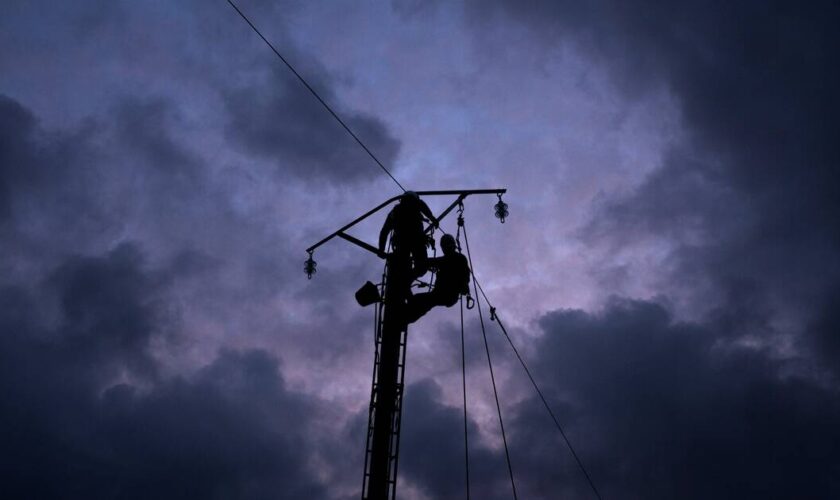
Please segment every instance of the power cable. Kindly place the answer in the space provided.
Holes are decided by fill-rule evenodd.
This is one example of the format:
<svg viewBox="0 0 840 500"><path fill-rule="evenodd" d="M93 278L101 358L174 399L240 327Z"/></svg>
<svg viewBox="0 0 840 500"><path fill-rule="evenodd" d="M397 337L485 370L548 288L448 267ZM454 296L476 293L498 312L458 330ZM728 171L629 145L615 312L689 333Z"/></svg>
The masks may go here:
<svg viewBox="0 0 840 500"><path fill-rule="evenodd" d="M295 69L280 53L269 40L265 38L255 25L245 15L232 0L227 0L228 2L253 30L268 46L277 56L314 96L324 107L341 125L376 163L398 186L403 192L407 191L382 163L337 114Z"/></svg>

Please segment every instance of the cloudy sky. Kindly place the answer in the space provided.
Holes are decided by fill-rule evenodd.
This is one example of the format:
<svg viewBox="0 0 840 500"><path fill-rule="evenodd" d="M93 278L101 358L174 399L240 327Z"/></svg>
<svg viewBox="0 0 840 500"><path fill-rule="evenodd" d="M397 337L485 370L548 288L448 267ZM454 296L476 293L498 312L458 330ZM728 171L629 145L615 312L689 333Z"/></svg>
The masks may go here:
<svg viewBox="0 0 840 500"><path fill-rule="evenodd" d="M466 1L283 2L239 0L242 9L406 186L415 190L506 187L511 216L503 226L493 216L494 197L469 199L466 214L476 272L605 499L838 498L840 494L840 154L835 121L840 112L836 2ZM373 312L354 304L355 288L381 274L381 261L339 240L317 250L318 274L309 282L303 272L306 247L399 190L310 95L225 1L6 1L0 7L0 421L3 452L0 474L8 498L359 498L373 350ZM399 489L407 499L465 498L458 308L431 311L410 333ZM488 332L517 489L521 498L596 498L503 338L492 323ZM478 319L471 312L465 324L472 497L512 498ZM373 241L382 217L361 225L355 235Z"/></svg>

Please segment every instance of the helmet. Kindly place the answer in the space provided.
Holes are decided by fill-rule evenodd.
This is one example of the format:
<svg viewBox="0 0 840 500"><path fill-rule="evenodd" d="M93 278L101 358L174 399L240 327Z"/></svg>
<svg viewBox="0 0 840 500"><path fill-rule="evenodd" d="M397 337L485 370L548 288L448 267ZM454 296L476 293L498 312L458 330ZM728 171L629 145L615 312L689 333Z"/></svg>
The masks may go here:
<svg viewBox="0 0 840 500"><path fill-rule="evenodd" d="M454 250L457 247L455 238L450 234L444 234L440 239L440 243L441 249L447 250L445 249L448 247Z"/></svg>
<svg viewBox="0 0 840 500"><path fill-rule="evenodd" d="M405 191L400 200L402 202L414 203L419 201L419 196L416 192L412 191Z"/></svg>
<svg viewBox="0 0 840 500"><path fill-rule="evenodd" d="M406 191L400 198L400 203L405 203L411 205L416 205L420 201L420 197L413 191Z"/></svg>

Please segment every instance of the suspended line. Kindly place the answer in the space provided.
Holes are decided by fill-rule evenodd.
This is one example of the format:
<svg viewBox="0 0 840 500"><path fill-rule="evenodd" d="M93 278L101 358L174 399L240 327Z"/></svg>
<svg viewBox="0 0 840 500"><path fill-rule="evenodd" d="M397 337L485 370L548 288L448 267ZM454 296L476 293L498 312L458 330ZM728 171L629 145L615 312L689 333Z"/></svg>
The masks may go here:
<svg viewBox="0 0 840 500"><path fill-rule="evenodd" d="M486 332L481 309L480 300L476 300L476 304L478 311L488 363L494 394L503 441L507 465L511 483L514 499L518 499L516 491L512 468L500 406L495 380ZM476 295L478 295L476 278L475 278L466 228L463 224L463 218L459 217L459 225L463 227L463 231L474 288L476 291Z"/></svg>
<svg viewBox="0 0 840 500"><path fill-rule="evenodd" d="M359 138L345 123L339 116L321 97L295 69L279 52L269 40L265 38L257 28L236 5L232 0L227 0L228 2L253 30L268 46L314 96L353 138L376 163L398 186L403 192L407 191L382 163Z"/></svg>
<svg viewBox="0 0 840 500"><path fill-rule="evenodd" d="M462 377L463 399L464 429L465 457L466 488L467 500L471 499L470 498L469 453L468 440L468 424L467 409L465 367L465 348L464 325L464 312L463 297L460 297L460 312L461 334L462 362Z"/></svg>
<svg viewBox="0 0 840 500"><path fill-rule="evenodd" d="M598 499L603 500L593 481L576 452L558 420L536 382L524 360L517 349L498 315L495 307L493 307L483 289L478 282L473 269L473 280L488 306L491 313L491 321L496 321L500 327L504 335L535 389L545 407L556 426L574 458L587 480L593 492ZM465 241L466 239L466 230L465 232ZM472 269L472 262L470 264Z"/></svg>

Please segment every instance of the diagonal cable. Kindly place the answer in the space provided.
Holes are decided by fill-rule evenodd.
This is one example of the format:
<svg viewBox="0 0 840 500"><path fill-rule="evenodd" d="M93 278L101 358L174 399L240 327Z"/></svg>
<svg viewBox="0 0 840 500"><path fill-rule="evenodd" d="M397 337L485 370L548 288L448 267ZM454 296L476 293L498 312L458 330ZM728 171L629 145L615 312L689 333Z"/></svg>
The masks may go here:
<svg viewBox="0 0 840 500"><path fill-rule="evenodd" d="M473 279L477 287L484 299L490 309L491 315L491 321L494 320L498 323L504 335L531 382L547 411L555 424L571 453L587 480L593 492L598 499L603 500L592 479L575 450L554 413L548 403L542 392L538 386L527 365L514 344L502 322L481 286L478 282L473 269Z"/></svg>
<svg viewBox="0 0 840 500"><path fill-rule="evenodd" d="M295 69L280 53L269 40L265 38L255 25L245 15L232 0L227 0L228 2L253 30L268 46L288 68L324 107L355 140L374 161L398 186L403 192L407 191L382 163L340 117L321 97Z"/></svg>

